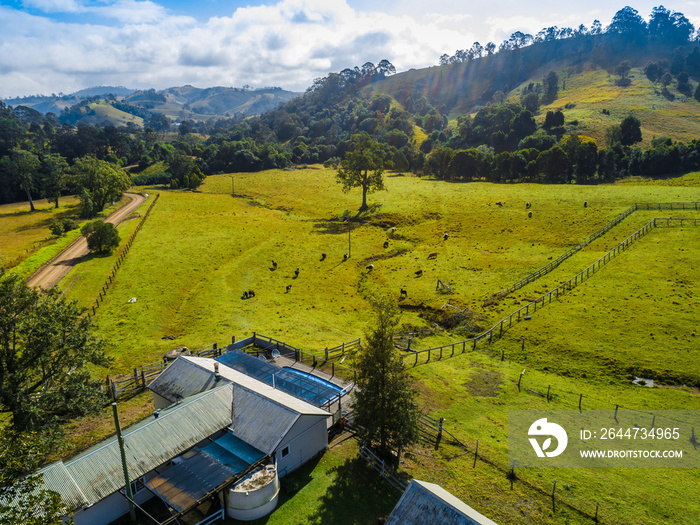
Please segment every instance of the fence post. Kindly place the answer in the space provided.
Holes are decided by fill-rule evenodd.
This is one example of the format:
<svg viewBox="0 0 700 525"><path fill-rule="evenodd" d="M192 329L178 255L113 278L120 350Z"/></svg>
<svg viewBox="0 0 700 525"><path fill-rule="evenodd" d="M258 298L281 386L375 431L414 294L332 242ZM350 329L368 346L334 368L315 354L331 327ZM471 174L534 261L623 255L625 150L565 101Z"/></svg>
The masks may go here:
<svg viewBox="0 0 700 525"><path fill-rule="evenodd" d="M146 381L145 372L142 367L141 371L141 375L142 385L145 390L146 387Z"/></svg>
<svg viewBox="0 0 700 525"><path fill-rule="evenodd" d="M325 347L325 360L328 361L329 359L329 352L328 347Z"/></svg>
<svg viewBox="0 0 700 525"><path fill-rule="evenodd" d="M438 450L442 435L444 418L442 416L439 421L438 433L435 446L435 450Z"/></svg>
<svg viewBox="0 0 700 525"><path fill-rule="evenodd" d="M117 393L116 384L115 382L110 382L112 398L115 402L117 399Z"/></svg>
<svg viewBox="0 0 700 525"><path fill-rule="evenodd" d="M138 388L138 382L139 384L138 377L138 373L137 368L134 368L133 371L134 375L134 379L135 387Z"/></svg>

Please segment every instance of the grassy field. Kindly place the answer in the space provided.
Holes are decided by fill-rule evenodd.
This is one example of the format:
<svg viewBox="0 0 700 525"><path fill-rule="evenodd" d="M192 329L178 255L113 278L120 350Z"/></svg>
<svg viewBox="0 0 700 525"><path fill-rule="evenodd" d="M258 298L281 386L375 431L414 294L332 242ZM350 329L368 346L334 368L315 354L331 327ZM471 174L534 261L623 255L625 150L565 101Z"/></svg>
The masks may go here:
<svg viewBox="0 0 700 525"><path fill-rule="evenodd" d="M645 75L641 69L634 68L630 72L631 85L623 88L613 84L617 77L602 69L588 70L580 72L559 71L560 83L559 96L551 105L541 107L538 123L544 122L545 112L562 109L568 126L576 119L579 123L574 129L580 134L595 138L599 148L606 147L605 138L606 129L621 122L625 117L631 114L638 118L642 125L643 142L639 145L644 149L650 147L653 138L666 135L687 143L700 135L700 105L691 97L686 97L670 87L676 98L672 102L660 94L661 86L653 84ZM609 110L610 114L602 114L603 109Z"/></svg>
<svg viewBox="0 0 700 525"><path fill-rule="evenodd" d="M331 170L311 169L232 175L236 196L232 198L230 175L209 177L200 192L161 191L161 196L140 233L95 319L99 334L110 342L116 361L112 374L159 359L170 347L184 345L195 348L257 332L315 351L360 337L373 320L367 297L387 293L399 299L399 289L407 289L402 324L411 327L432 327L425 319L447 304L474 309L484 329L581 270L655 216L668 216L672 213L639 211L545 276L489 308L482 301L568 250L636 202L698 202L699 174L661 181L634 180L614 185L586 186L455 184L388 174L387 191L369 197L374 210L360 221L343 222L342 216L354 216L360 201L359 192L342 194ZM541 408L576 409L582 393L584 409L699 409L698 325L700 227L656 228L605 267L596 276L513 327L489 347L480 343L476 351L411 369L424 411L435 417L446 417L446 428L470 447L480 439L480 455L488 459L472 469L473 451L447 441L437 452L427 445L410 450L401 468L416 478L436 482L499 523L589 523L599 501L603 523L700 523L700 504L694 494L700 475L699 469L520 469L512 493L506 476L508 410ZM300 486L269 519L269 523L321 522L337 511L332 500L352 489L336 473L352 469L352 453L331 451L293 486ZM107 257L85 260L60 284L68 296L90 306L114 261ZM421 349L461 339L458 335L439 330L415 343ZM631 385L634 374L658 380L656 389ZM381 508L365 515L351 513L347 523L371 523ZM558 480L558 511L552 515L550 496L553 478ZM452 285L452 294L436 293L437 279ZM89 420L76 427L85 436L92 436ZM694 211L673 211L673 217L697 217ZM546 392L551 387L552 403L529 391ZM130 221L121 226L124 239L137 222ZM516 387L521 370L526 369L522 393ZM241 293L254 289L257 297L243 301ZM532 202L533 217L528 220L525 202Z"/></svg>
<svg viewBox="0 0 700 525"><path fill-rule="evenodd" d="M123 126L130 122L142 128L145 120L141 117L139 117L125 112L116 108L112 105L105 101L100 101L89 105L90 109L94 110L96 115L108 120L112 125L119 126Z"/></svg>
<svg viewBox="0 0 700 525"><path fill-rule="evenodd" d="M77 218L79 201L76 197L64 197L59 200L60 207L56 209L54 204L42 199L34 202L36 210L33 214L30 210L28 202L0 205L0 267L15 267L38 250L56 242L49 229L49 224L53 218Z"/></svg>

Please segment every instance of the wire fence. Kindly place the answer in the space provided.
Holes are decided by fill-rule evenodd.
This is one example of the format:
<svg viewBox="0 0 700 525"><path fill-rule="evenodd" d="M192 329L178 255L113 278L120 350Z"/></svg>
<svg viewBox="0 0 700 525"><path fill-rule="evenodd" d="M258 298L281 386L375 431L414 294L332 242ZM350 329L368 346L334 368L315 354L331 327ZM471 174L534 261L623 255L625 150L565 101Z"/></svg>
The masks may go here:
<svg viewBox="0 0 700 525"><path fill-rule="evenodd" d="M469 348L476 349L477 342L484 340L491 344L494 338L498 339L514 324L531 318L531 314L548 304L551 304L552 300L564 295L580 284L589 279L604 266L621 253L656 227L663 226L669 227L677 224L681 226L691 225L698 226L698 219L674 218L654 218L606 253L605 255L571 278L550 291L544 294L502 319L490 328L473 338L419 351L415 351L402 355L403 362L413 358L412 366L428 363L435 359L440 360L449 352L449 357L463 353Z"/></svg>
<svg viewBox="0 0 700 525"><path fill-rule="evenodd" d="M91 312L87 312L88 317L96 315L96 312L111 286L133 243L139 231L140 231L159 198L160 194L156 194L155 198L139 222L136 228L130 236L128 241L117 251L117 258L108 277L100 290L99 294L91 308Z"/></svg>
<svg viewBox="0 0 700 525"><path fill-rule="evenodd" d="M635 204L614 219L592 234L585 240L571 248L556 259L505 289L495 293L489 298L484 301L484 305L488 305L502 298L536 280L550 272L557 267L564 261L600 237L619 224L626 218L638 210L697 210L700 203L696 202L689 203L647 203Z"/></svg>

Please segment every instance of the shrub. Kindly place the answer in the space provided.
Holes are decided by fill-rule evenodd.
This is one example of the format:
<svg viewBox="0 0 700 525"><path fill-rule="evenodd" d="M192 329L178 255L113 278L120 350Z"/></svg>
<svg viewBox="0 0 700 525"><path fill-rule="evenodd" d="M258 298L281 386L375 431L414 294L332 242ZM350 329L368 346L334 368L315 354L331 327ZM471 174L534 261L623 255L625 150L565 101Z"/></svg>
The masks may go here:
<svg viewBox="0 0 700 525"><path fill-rule="evenodd" d="M78 224L74 219L70 218L58 219L60 218L53 218L50 223L49 228L51 232L54 236L61 236L68 232L77 228Z"/></svg>
<svg viewBox="0 0 700 525"><path fill-rule="evenodd" d="M53 236L61 236L65 233L62 221L56 218L55 218L50 221L50 223L49 228Z"/></svg>

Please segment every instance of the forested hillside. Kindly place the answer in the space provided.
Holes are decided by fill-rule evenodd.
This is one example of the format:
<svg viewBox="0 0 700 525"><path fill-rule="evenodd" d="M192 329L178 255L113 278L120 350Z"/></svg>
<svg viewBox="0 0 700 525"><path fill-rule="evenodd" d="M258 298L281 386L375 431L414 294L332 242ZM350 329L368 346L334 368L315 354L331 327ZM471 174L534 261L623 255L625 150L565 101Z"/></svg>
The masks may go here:
<svg viewBox="0 0 700 525"><path fill-rule="evenodd" d="M135 184L164 184L174 188L196 188L209 173L247 172L315 163L339 164L353 143L352 136L365 132L379 147L382 168L457 181L571 183L586 184L613 180L631 175L662 176L700 169L700 55L700 43L694 27L683 14L656 7L646 21L635 9L624 7L605 28L599 21L573 29L549 27L532 36L518 31L500 45L475 43L469 48L440 56L438 66L398 73L387 59L319 77L304 94L263 113L282 90L199 89L188 86L157 92L153 90L104 98L88 98L57 116L22 107L0 107L0 152L3 202L39 195L76 191L70 173L77 159L90 156L130 169ZM66 175L57 182L49 167L49 155L58 155L67 162ZM37 158L25 174L19 164L20 151ZM263 112L256 118L246 118L234 107ZM102 126L99 119L107 115L115 124Z"/></svg>

